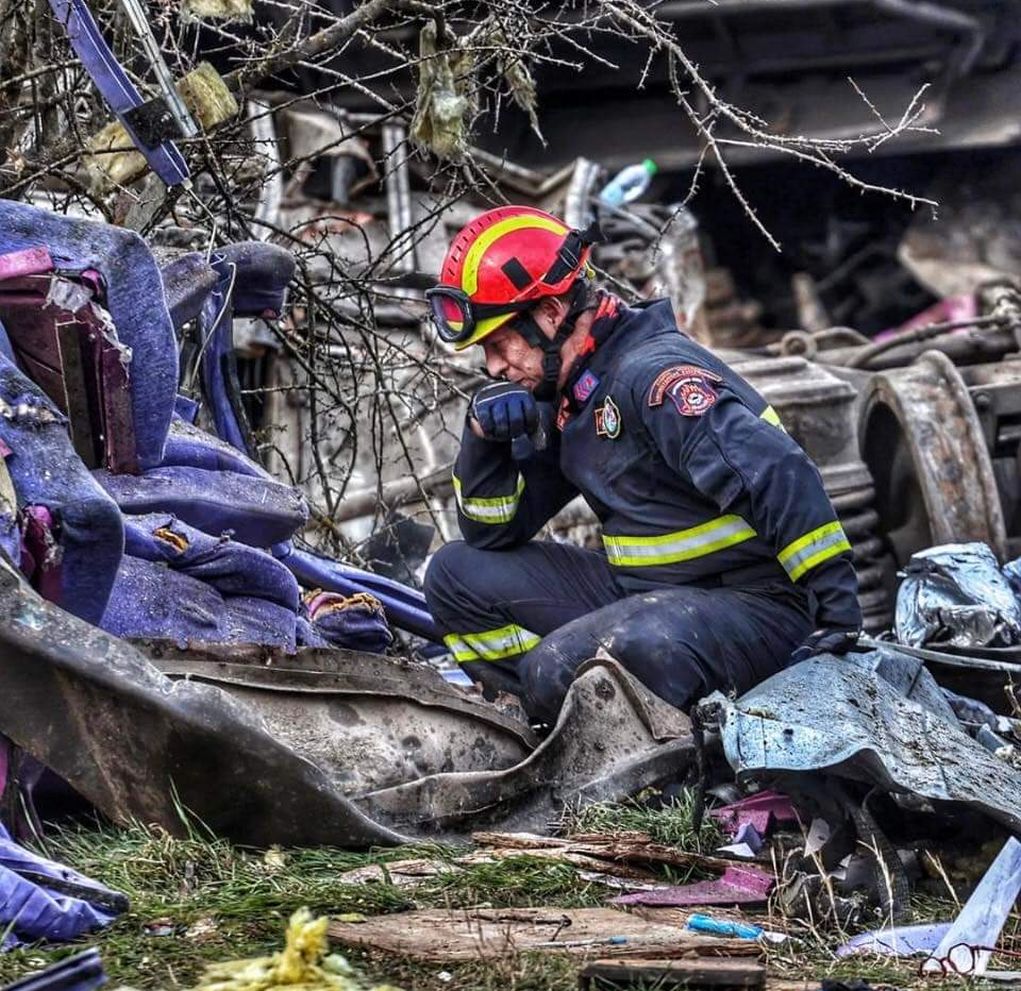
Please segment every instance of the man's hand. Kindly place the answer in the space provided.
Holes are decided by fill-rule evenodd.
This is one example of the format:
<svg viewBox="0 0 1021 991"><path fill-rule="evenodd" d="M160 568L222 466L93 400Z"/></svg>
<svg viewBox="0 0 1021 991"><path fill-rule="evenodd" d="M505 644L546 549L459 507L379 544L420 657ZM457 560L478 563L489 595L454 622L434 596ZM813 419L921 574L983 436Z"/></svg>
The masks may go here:
<svg viewBox="0 0 1021 991"><path fill-rule="evenodd" d="M475 393L470 404L470 414L486 439L497 441L511 441L515 438L532 434L540 425L538 406L530 391L522 385L506 382L497 382L482 388Z"/></svg>
<svg viewBox="0 0 1021 991"><path fill-rule="evenodd" d="M814 631L791 655L791 663L796 663L821 654L844 655L855 646L860 635L860 630L836 629L829 628Z"/></svg>

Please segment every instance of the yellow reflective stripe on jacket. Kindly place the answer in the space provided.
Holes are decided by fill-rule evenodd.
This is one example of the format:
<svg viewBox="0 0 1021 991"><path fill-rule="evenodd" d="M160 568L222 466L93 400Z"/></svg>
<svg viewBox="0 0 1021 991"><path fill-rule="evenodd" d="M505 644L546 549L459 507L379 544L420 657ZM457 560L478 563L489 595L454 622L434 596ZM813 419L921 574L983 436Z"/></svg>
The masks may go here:
<svg viewBox="0 0 1021 991"><path fill-rule="evenodd" d="M471 634L451 634L444 637L444 642L458 663L463 663L482 660L494 661L523 654L538 644L541 637L513 623L495 630Z"/></svg>
<svg viewBox="0 0 1021 991"><path fill-rule="evenodd" d="M464 516L476 522L490 524L503 524L511 521L516 513L525 484L523 477L519 473L516 492L503 496L476 498L466 498L462 496L462 482L456 475L451 476L457 503Z"/></svg>
<svg viewBox="0 0 1021 991"><path fill-rule="evenodd" d="M797 581L806 572L845 551L851 550L851 546L839 522L833 521L811 531L791 543L780 552L778 559L793 581Z"/></svg>
<svg viewBox="0 0 1021 991"><path fill-rule="evenodd" d="M640 567L676 563L702 557L743 542L756 536L756 531L739 515L727 515L685 530L654 536L602 535L610 565L621 567Z"/></svg>
<svg viewBox="0 0 1021 991"><path fill-rule="evenodd" d="M468 250L462 269L461 289L470 296L474 295L478 288L478 273L486 251L498 240L509 233L525 229L540 229L563 235L567 235L568 229L562 222L549 218L533 215L522 215L508 218L495 224L481 233Z"/></svg>
<svg viewBox="0 0 1021 991"><path fill-rule="evenodd" d="M785 430L779 416L772 406L767 406L759 416L760 419L783 430Z"/></svg>

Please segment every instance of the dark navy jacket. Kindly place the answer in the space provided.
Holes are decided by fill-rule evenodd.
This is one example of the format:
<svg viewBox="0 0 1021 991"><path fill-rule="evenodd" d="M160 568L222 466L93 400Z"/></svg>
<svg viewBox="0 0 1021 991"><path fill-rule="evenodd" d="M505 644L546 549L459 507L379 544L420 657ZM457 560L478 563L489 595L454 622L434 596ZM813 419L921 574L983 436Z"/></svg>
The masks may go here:
<svg viewBox="0 0 1021 991"><path fill-rule="evenodd" d="M551 429L547 449L520 464L511 459L510 445L479 439L466 427L454 474L461 529L468 544L489 549L511 548L527 541L578 492L600 520L607 558L622 589L629 594L665 585L740 583L742 574L795 581L812 592L817 600L816 625L857 629L861 618L849 545L814 466L760 395L727 365L678 330L668 300L628 307L605 296L590 333L599 343L580 374L574 368L557 429Z"/></svg>

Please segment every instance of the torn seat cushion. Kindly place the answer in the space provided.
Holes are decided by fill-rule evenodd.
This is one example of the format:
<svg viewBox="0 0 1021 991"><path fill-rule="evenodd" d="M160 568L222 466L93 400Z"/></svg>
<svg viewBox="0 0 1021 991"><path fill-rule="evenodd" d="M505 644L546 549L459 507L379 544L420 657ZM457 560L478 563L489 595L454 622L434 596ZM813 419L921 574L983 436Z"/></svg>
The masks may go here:
<svg viewBox="0 0 1021 991"><path fill-rule="evenodd" d="M89 622L98 623L103 614L123 551L124 536L121 515L115 503L94 480L72 447L65 419L42 391L7 359L0 354L0 439L10 451L5 463L15 490L19 511L33 505L48 509L59 554L58 597L53 598L62 608Z"/></svg>
<svg viewBox="0 0 1021 991"><path fill-rule="evenodd" d="M43 858L16 844L4 827L0 824L0 950L12 948L22 941L34 942L38 940L67 941L107 925L128 907L127 899L119 893L106 888L66 866Z"/></svg>
<svg viewBox="0 0 1021 991"><path fill-rule="evenodd" d="M230 244L218 250L224 261L236 267L232 297L234 312L241 316L260 316L268 318L278 317L283 312L287 287L294 273L295 263L293 256L288 250L279 246L259 241Z"/></svg>
<svg viewBox="0 0 1021 991"><path fill-rule="evenodd" d="M210 585L223 596L243 596L256 600L268 600L296 614L298 608L299 592L297 581L286 567L265 551L231 540L228 536L213 537L177 519L168 513L124 517L125 533L125 550L128 555L149 561L165 563L171 568Z"/></svg>
<svg viewBox="0 0 1021 991"><path fill-rule="evenodd" d="M162 265L161 271L169 313L174 327L178 330L199 315L204 300L217 284L218 276L209 263L206 252L187 252Z"/></svg>
<svg viewBox="0 0 1021 991"><path fill-rule="evenodd" d="M94 473L96 479L126 514L168 513L208 534L230 533L239 541L257 547L268 547L286 540L307 522L308 508L303 496L295 489L275 481L229 471L217 471L181 466L167 466L150 470L139 476L115 475L101 469Z"/></svg>
<svg viewBox="0 0 1021 991"><path fill-rule="evenodd" d="M340 647L382 654L393 643L393 636L388 626L383 607L379 600L366 592L347 596L316 589L304 595L304 603L315 632L330 644Z"/></svg>
<svg viewBox="0 0 1021 991"><path fill-rule="evenodd" d="M294 650L295 644L296 612L271 601L250 596L224 596L210 584L173 569L166 563L125 556L117 573L117 578L107 609L99 625L108 632L123 638L169 639L182 644L190 640L223 643L259 643Z"/></svg>
<svg viewBox="0 0 1021 991"><path fill-rule="evenodd" d="M178 385L178 346L166 300L161 275L148 246L137 233L119 227L59 215L43 209L5 200L0 201L0 251L11 251L45 245L59 269L72 272L95 271L101 275L105 294L104 307L110 312L120 342L130 348L133 356L129 369L131 401L138 458L143 468L160 464Z"/></svg>
<svg viewBox="0 0 1021 991"><path fill-rule="evenodd" d="M189 423L179 415L175 413L168 435L162 467L178 466L198 468L211 471L230 471L271 481L275 481L266 470L242 452L225 441Z"/></svg>

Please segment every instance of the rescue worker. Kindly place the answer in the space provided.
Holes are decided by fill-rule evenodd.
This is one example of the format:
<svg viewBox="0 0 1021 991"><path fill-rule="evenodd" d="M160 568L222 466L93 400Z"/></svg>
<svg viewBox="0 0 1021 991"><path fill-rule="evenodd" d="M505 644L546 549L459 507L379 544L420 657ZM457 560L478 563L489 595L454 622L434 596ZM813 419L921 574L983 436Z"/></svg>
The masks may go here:
<svg viewBox="0 0 1021 991"><path fill-rule="evenodd" d="M855 642L862 622L849 543L825 493L819 473L761 396L731 368L680 331L667 299L631 306L592 286L588 258L598 230L579 232L538 209L513 206L490 210L469 223L451 242L438 285L427 293L439 336L458 350L480 344L492 382L472 396L453 479L463 541L448 543L434 556L425 579L426 599L454 657L491 695L499 689L516 693L533 719L553 723L577 667L601 645L658 696L683 709L714 689L744 691L797 658L820 652L843 653ZM579 492L602 523L603 552L532 537Z"/></svg>

